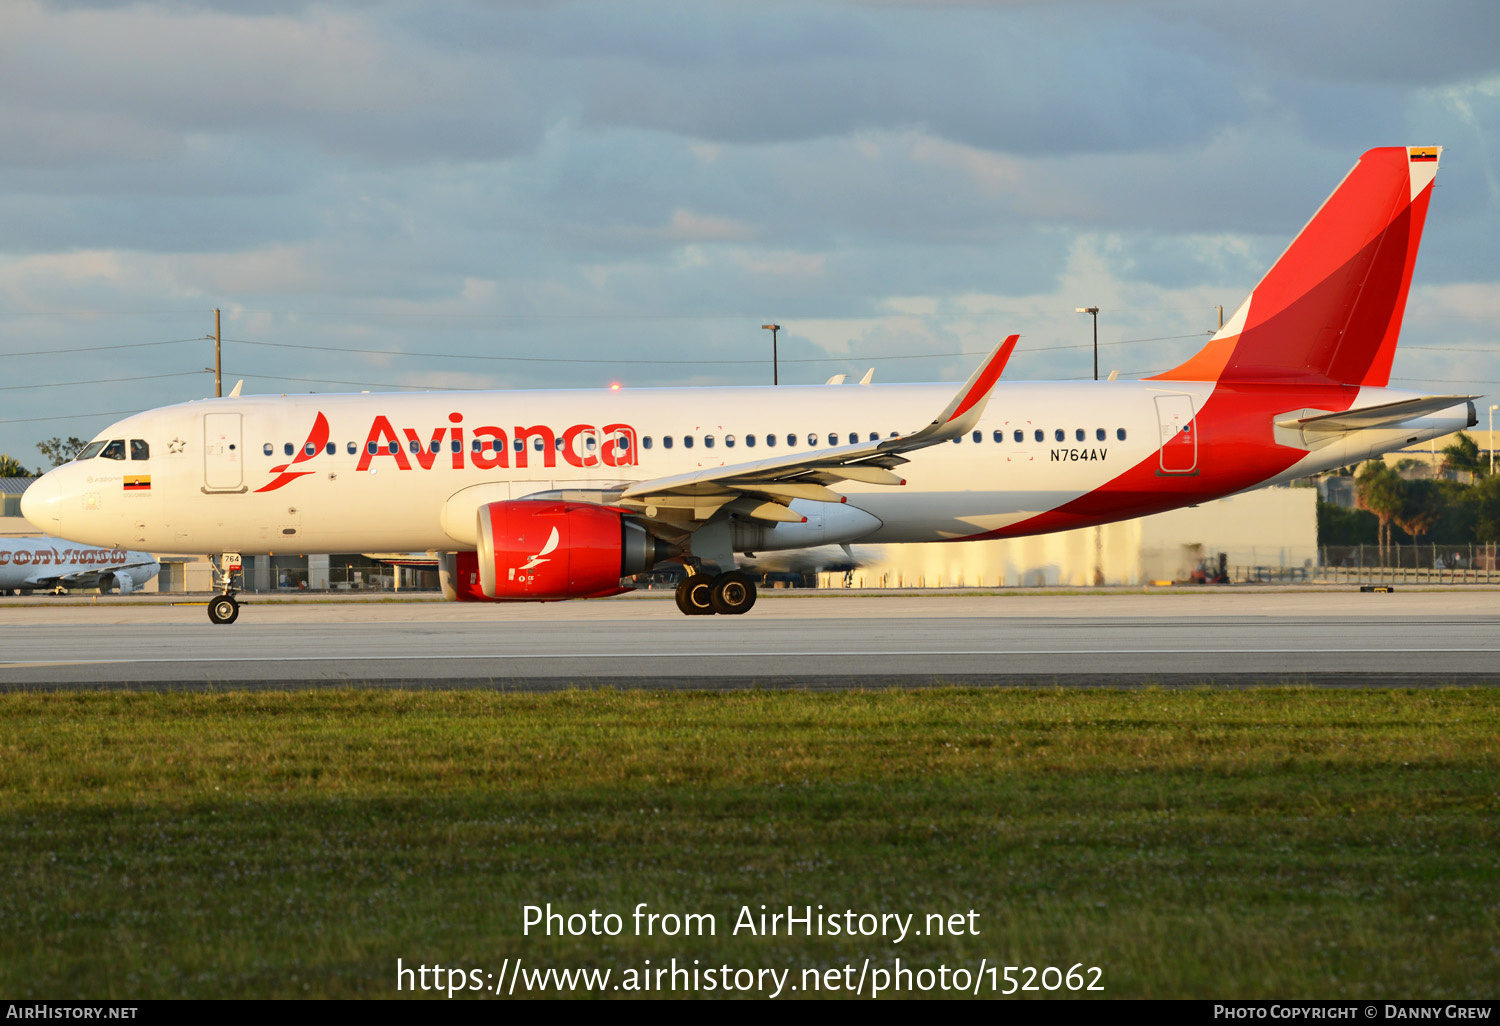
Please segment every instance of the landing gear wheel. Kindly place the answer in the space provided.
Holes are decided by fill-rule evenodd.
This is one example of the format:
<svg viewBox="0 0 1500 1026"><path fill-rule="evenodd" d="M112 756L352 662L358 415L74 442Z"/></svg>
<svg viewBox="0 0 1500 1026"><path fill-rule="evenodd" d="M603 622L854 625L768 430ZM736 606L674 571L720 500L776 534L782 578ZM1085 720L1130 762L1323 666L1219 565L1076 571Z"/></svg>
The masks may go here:
<svg viewBox="0 0 1500 1026"><path fill-rule="evenodd" d="M675 596L678 609L686 615L712 615L716 611L711 601L711 592L715 578L702 573L689 576L679 583L676 589Z"/></svg>
<svg viewBox="0 0 1500 1026"><path fill-rule="evenodd" d="M219 624L229 624L234 622L238 616L239 606L234 597L227 595L221 595L212 599L208 605L208 616L212 623Z"/></svg>
<svg viewBox="0 0 1500 1026"><path fill-rule="evenodd" d="M750 576L738 571L730 571L714 578L710 590L710 603L716 613L727 615L737 615L747 613L754 605L757 597L756 587Z"/></svg>

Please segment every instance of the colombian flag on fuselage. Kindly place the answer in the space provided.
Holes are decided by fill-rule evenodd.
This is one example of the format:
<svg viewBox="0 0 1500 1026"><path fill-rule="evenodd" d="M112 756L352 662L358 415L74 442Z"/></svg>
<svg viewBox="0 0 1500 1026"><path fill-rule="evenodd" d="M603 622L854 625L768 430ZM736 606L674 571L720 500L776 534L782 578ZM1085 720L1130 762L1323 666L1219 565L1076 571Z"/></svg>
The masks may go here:
<svg viewBox="0 0 1500 1026"><path fill-rule="evenodd" d="M149 475L126 475L123 480L123 486L125 491L148 491L151 487L151 479Z"/></svg>

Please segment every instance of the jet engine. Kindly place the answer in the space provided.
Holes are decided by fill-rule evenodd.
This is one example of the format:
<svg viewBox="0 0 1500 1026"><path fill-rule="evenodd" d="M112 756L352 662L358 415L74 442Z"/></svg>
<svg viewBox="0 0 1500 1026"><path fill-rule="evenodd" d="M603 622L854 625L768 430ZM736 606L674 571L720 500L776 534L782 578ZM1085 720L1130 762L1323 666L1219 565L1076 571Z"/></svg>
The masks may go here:
<svg viewBox="0 0 1500 1026"><path fill-rule="evenodd" d="M515 500L487 503L477 510L478 552L457 554L440 562L445 592L458 600L544 601L612 595L627 590L620 587L621 578L643 572L680 551L658 540L616 508L556 500Z"/></svg>

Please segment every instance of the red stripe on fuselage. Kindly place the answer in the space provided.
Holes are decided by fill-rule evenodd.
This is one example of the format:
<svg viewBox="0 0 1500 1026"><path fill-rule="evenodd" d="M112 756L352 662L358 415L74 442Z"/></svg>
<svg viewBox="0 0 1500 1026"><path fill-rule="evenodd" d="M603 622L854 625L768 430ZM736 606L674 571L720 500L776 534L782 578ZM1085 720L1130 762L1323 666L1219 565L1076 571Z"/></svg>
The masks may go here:
<svg viewBox="0 0 1500 1026"><path fill-rule="evenodd" d="M1058 507L1007 527L951 541L965 541L1026 536L1114 522L1160 512L1237 493L1282 474L1307 455L1307 450L1275 443L1273 417L1304 407L1339 412L1349 409L1358 394L1357 387L1336 385L1292 386L1219 383L1192 421L1198 438L1198 471L1193 474L1161 474L1159 445L1149 457L1098 488Z"/></svg>

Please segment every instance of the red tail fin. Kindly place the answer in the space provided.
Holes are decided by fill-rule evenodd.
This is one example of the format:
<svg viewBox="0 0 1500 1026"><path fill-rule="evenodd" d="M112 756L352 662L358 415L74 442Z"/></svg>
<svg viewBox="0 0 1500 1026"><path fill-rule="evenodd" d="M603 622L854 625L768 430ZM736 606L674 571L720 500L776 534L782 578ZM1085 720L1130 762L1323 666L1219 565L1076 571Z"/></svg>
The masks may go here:
<svg viewBox="0 0 1500 1026"><path fill-rule="evenodd" d="M1387 385L1441 147L1389 147L1367 151L1226 324L1202 351L1180 366L1156 376L1155 380L1259 381Z"/></svg>

